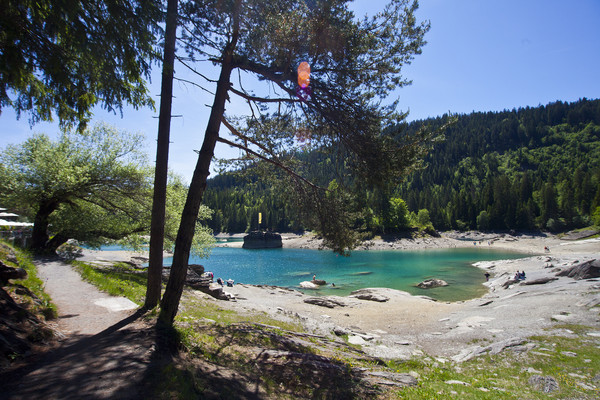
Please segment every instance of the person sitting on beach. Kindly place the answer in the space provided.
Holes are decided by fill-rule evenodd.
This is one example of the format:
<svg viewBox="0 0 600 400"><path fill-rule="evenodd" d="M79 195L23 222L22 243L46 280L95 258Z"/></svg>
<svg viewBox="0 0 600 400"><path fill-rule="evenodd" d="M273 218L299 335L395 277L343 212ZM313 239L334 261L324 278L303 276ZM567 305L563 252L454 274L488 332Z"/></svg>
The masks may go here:
<svg viewBox="0 0 600 400"><path fill-rule="evenodd" d="M519 273L519 279L521 280L525 280L526 278L525 272L523 271Z"/></svg>
<svg viewBox="0 0 600 400"><path fill-rule="evenodd" d="M227 282L227 286L229 287L233 287L234 285L234 281L233 279L229 279L225 282Z"/></svg>
<svg viewBox="0 0 600 400"><path fill-rule="evenodd" d="M223 286L224 283L222 278L218 277L220 278L217 278L217 283L222 286Z"/></svg>

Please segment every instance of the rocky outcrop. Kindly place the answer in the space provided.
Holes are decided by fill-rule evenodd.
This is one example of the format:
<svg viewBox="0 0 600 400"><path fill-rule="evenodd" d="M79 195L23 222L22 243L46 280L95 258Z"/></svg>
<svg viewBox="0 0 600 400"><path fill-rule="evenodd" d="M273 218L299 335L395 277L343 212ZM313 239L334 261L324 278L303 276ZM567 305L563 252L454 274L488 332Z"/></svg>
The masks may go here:
<svg viewBox="0 0 600 400"><path fill-rule="evenodd" d="M357 299L373 301L380 302L387 302L389 299L389 297L383 295L371 289L360 289L350 293L349 297L357 298Z"/></svg>
<svg viewBox="0 0 600 400"><path fill-rule="evenodd" d="M310 304L317 305L322 307L333 308L340 306L345 308L346 304L339 300L331 297L310 297L305 299L304 300L305 303Z"/></svg>
<svg viewBox="0 0 600 400"><path fill-rule="evenodd" d="M558 280L558 278L554 277L543 277L545 278L540 278L532 280L527 281L523 281L519 284L522 285L532 285L545 284L552 281Z"/></svg>
<svg viewBox="0 0 600 400"><path fill-rule="evenodd" d="M411 375L407 373L399 373L383 371L373 371L366 369L361 370L363 378L372 384L396 387L405 387L416 386L418 383L417 379Z"/></svg>
<svg viewBox="0 0 600 400"><path fill-rule="evenodd" d="M448 284L445 280L437 279L433 278L435 279L428 279L416 285L417 287L425 289L448 286Z"/></svg>
<svg viewBox="0 0 600 400"><path fill-rule="evenodd" d="M223 286L213 283L213 279L204 275L204 269L203 265L189 264L186 278L185 285L197 290L201 291L217 299L224 300L235 300L234 296L224 291ZM163 281L167 281L170 273L170 267L165 267L163 271Z"/></svg>
<svg viewBox="0 0 600 400"><path fill-rule="evenodd" d="M11 267L7 265L0 261L0 282L5 283L10 279L27 279L27 273L25 269Z"/></svg>
<svg viewBox="0 0 600 400"><path fill-rule="evenodd" d="M244 237L243 249L259 249L278 248L282 248L282 240L281 235L271 232L252 232Z"/></svg>
<svg viewBox="0 0 600 400"><path fill-rule="evenodd" d="M578 240L590 237L599 233L600 233L600 230L596 229L583 229L585 230L577 231L572 231L567 233L560 239L564 240Z"/></svg>
<svg viewBox="0 0 600 400"><path fill-rule="evenodd" d="M556 276L563 276L570 277L576 280L581 280L600 277L600 260L596 259L595 260L591 260L575 265L556 274Z"/></svg>
<svg viewBox="0 0 600 400"><path fill-rule="evenodd" d="M485 354L497 354L507 348L520 346L526 343L526 339L516 337L514 338L509 338L509 339L494 343L488 346L477 346L470 348L465 349L455 356L451 357L455 362L462 362L467 361L475 357Z"/></svg>
<svg viewBox="0 0 600 400"><path fill-rule="evenodd" d="M558 382L551 376L546 376L534 375L529 378L528 383L531 386L536 390L545 393L549 393L558 390L559 388Z"/></svg>

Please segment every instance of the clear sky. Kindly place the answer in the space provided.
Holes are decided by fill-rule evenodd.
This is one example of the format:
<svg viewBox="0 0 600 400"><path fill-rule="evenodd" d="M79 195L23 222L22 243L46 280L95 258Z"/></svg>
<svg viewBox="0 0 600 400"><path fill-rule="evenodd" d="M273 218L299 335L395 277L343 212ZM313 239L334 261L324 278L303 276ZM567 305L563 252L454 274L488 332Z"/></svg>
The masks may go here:
<svg viewBox="0 0 600 400"><path fill-rule="evenodd" d="M600 0L421 0L417 19L431 21L431 29L426 37L428 43L410 65L404 67L404 76L414 83L394 93L400 98L399 109L410 112L408 119L412 120L438 116L448 112L457 113L469 113L473 111L497 111L521 107L542 105L558 100L571 102L583 97L593 99L600 97ZM173 119L171 135L170 168L190 180L198 156L192 151L201 147L211 96L204 92L182 84L176 84L173 114L183 116ZM147 137L147 150L150 160L154 160L157 125L156 113L148 109L140 110L126 109L122 118L102 110L96 110L94 121L105 121L123 129L143 132ZM58 130L55 124L39 124L30 129L26 114L18 122L12 110L4 109L0 118L0 149L11 143L20 143L37 131L55 135ZM384 8L385 0L356 0L352 6L357 15L372 14ZM158 68L152 83L152 95L158 95L160 83ZM236 155L219 143L216 152L217 156ZM238 103L228 106L228 115L244 112Z"/></svg>

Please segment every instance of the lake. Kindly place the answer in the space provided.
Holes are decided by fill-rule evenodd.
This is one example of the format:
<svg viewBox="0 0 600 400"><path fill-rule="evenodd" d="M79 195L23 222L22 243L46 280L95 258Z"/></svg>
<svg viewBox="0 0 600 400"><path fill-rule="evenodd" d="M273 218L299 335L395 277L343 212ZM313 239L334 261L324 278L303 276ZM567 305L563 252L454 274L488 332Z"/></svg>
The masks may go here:
<svg viewBox="0 0 600 400"><path fill-rule="evenodd" d="M482 284L485 280L484 271L472 266L473 262L506 259L523 258L524 254L482 247L443 249L380 251L353 251L350 257L340 256L330 251L299 249L274 249L252 250L238 248L216 247L208 259L191 258L189 263L205 265L205 270L215 273L213 278L234 279L236 283L262 284L293 288L318 295L348 295L351 291L367 287L384 287L406 291L415 295L426 295L442 301L459 301L481 296L487 291ZM450 286L431 289L420 289L414 285L428 278L444 279ZM326 280L328 285L317 290L303 289L299 287L300 282L311 280L314 273L318 279ZM164 265L171 265L172 258L165 258Z"/></svg>

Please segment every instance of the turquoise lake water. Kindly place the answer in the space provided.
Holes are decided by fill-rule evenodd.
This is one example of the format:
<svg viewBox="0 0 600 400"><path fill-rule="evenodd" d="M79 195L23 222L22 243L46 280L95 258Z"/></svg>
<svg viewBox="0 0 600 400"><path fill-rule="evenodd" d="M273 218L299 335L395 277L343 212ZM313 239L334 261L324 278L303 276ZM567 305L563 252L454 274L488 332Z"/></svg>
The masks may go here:
<svg viewBox="0 0 600 400"><path fill-rule="evenodd" d="M308 293L344 296L357 289L368 287L384 287L406 291L415 295L426 295L442 301L459 301L481 296L487 291L482 284L485 280L483 271L471 265L478 261L522 258L523 254L507 252L484 247L451 249L431 249L415 251L355 251L348 257L339 256L330 251L325 251L302 249L278 249L250 250L238 248L216 247L208 259L190 259L190 263L204 265L205 269L214 273L214 278L233 279L237 283L273 285L298 289ZM414 285L428 278L444 279L450 286L432 289L420 289ZM317 290L304 290L299 287L300 282L311 280L314 273L318 278L327 281L328 285ZM172 259L166 258L163 265L171 265Z"/></svg>

